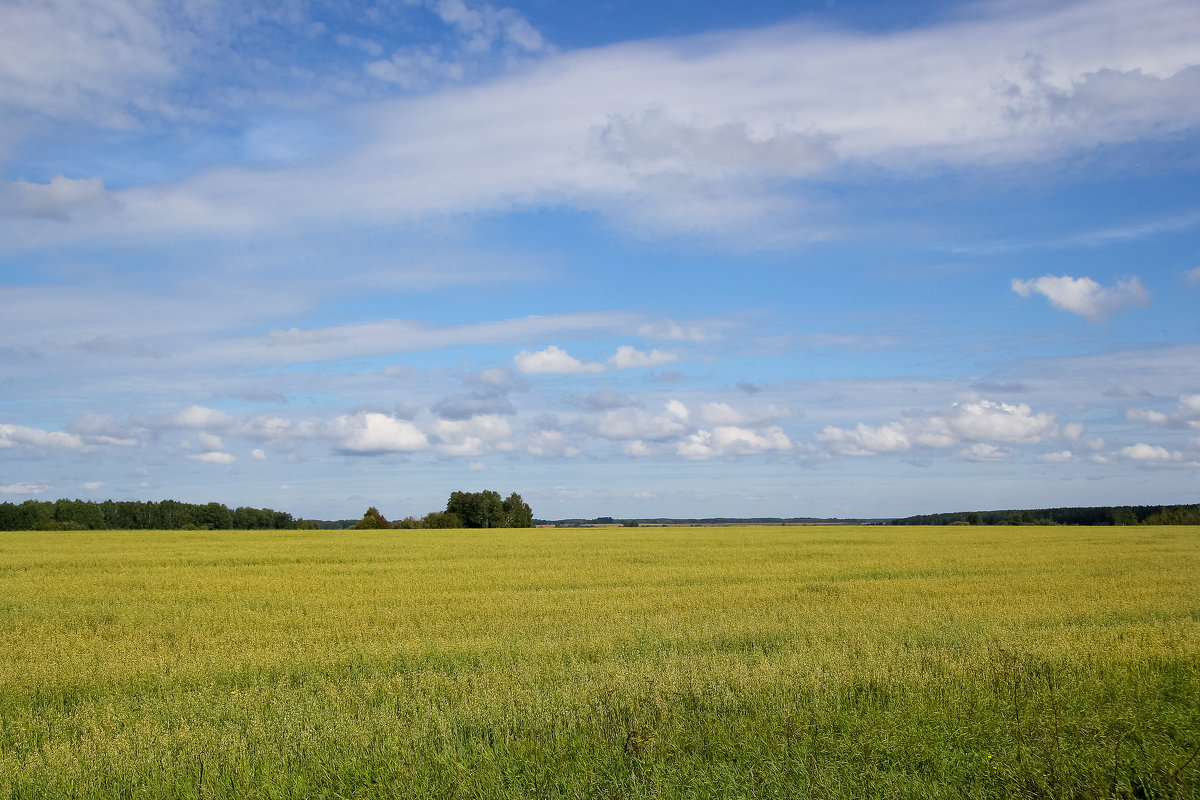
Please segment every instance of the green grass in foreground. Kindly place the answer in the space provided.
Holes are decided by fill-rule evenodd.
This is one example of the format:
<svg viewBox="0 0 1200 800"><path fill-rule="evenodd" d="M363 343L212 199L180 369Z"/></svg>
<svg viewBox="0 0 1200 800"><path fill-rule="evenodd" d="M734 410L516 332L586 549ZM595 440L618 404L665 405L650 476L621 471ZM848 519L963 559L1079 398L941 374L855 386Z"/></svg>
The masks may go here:
<svg viewBox="0 0 1200 800"><path fill-rule="evenodd" d="M458 531L0 534L0 797L260 798L461 797L1200 798L1200 528L759 528Z"/></svg>

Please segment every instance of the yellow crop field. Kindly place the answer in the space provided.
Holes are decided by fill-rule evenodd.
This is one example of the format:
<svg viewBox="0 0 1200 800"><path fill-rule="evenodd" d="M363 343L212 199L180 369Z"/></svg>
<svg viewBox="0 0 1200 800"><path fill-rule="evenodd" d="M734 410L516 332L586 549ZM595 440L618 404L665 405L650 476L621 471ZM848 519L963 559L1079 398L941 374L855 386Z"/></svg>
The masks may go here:
<svg viewBox="0 0 1200 800"><path fill-rule="evenodd" d="M1200 797L1200 528L1178 527L791 527L450 531L77 532L0 534L0 797L339 798L343 797Z"/></svg>

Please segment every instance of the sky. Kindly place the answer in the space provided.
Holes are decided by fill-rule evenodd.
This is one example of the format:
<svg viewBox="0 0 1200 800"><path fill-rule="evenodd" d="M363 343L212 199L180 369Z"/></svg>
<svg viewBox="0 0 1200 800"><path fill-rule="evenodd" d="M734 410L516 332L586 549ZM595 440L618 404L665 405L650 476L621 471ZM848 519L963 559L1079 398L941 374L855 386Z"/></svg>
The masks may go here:
<svg viewBox="0 0 1200 800"><path fill-rule="evenodd" d="M961 510L1200 502L1200 6L1192 0L816 2L398 0L376 4L345 0L0 0L0 499L169 499L274 508L312 519L357 518L371 504L392 519L442 509L451 490L519 492L539 517L890 517Z"/></svg>

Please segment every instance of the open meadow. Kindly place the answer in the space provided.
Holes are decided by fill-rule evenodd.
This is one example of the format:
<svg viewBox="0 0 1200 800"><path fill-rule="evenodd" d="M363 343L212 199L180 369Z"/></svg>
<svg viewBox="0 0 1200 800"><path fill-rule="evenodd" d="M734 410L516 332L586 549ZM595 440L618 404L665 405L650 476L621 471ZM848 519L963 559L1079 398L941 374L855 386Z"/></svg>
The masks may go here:
<svg viewBox="0 0 1200 800"><path fill-rule="evenodd" d="M461 797L1200 798L1200 527L783 527L453 531L93 532L0 534L0 798L449 798Z"/></svg>

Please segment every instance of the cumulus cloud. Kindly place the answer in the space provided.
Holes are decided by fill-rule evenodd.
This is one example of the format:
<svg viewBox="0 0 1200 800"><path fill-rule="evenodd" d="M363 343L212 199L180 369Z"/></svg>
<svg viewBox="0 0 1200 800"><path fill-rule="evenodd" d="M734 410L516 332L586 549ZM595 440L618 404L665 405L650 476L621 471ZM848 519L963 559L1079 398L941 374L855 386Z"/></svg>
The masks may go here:
<svg viewBox="0 0 1200 800"><path fill-rule="evenodd" d="M48 431L41 429L9 424L0 424L0 448L21 446L44 449L56 449L83 450L87 446L80 436L59 431Z"/></svg>
<svg viewBox="0 0 1200 800"><path fill-rule="evenodd" d="M17 484L0 485L0 494L23 495L41 494L47 492L51 488L48 484L42 483L15 483Z"/></svg>
<svg viewBox="0 0 1200 800"><path fill-rule="evenodd" d="M648 353L642 352L629 345L624 345L619 347L616 353L607 360L616 369L641 368L660 366L675 362L679 357L675 354L654 349Z"/></svg>
<svg viewBox="0 0 1200 800"><path fill-rule="evenodd" d="M973 442L993 447L989 442L1033 443L1059 437L1075 440L1082 436L1083 428L1077 424L1059 427L1053 414L1043 413L1034 414L1027 404L1010 404L987 400L954 403L946 414L906 418L876 426L860 423L852 430L829 425L813 437L833 452L845 455L863 456L891 452L904 452L914 447L941 448L953 446L961 442ZM966 452L975 457L994 455L1000 451L987 451L986 447L978 450L970 449Z"/></svg>
<svg viewBox="0 0 1200 800"><path fill-rule="evenodd" d="M1078 457L1069 450L1063 450L1058 452L1046 453L1038 456L1038 461L1046 463L1065 463L1078 460Z"/></svg>
<svg viewBox="0 0 1200 800"><path fill-rule="evenodd" d="M733 408L726 403L718 402L711 402L701 405L698 413L701 420L707 424L716 425L738 425L746 422L748 418L746 414Z"/></svg>
<svg viewBox="0 0 1200 800"><path fill-rule="evenodd" d="M225 412L196 405L192 405L174 415L169 421L176 426L186 428L221 428L230 423L231 419Z"/></svg>
<svg viewBox="0 0 1200 800"><path fill-rule="evenodd" d="M860 422L854 430L847 430L832 426L827 426L813 438L826 444L834 451L844 455L861 456L887 452L906 451L913 445L901 423L891 423L876 427L869 426Z"/></svg>
<svg viewBox="0 0 1200 800"><path fill-rule="evenodd" d="M518 369L525 374L569 374L602 372L604 368L602 364L582 362L553 344L543 350L534 352L522 350L513 358Z"/></svg>
<svg viewBox="0 0 1200 800"><path fill-rule="evenodd" d="M264 450L260 448L256 448L251 451L251 456L256 460L264 460L267 458L266 454Z"/></svg>
<svg viewBox="0 0 1200 800"><path fill-rule="evenodd" d="M329 433L338 449L348 454L369 455L397 452L412 452L426 449L429 444L427 437L412 422L377 412L361 412L357 414L338 416L329 427Z"/></svg>
<svg viewBox="0 0 1200 800"><path fill-rule="evenodd" d="M1179 428L1200 428L1200 394L1185 394L1179 396L1177 407L1172 413L1165 413L1157 410L1140 408L1131 409L1126 412L1127 419L1144 422L1158 427Z"/></svg>
<svg viewBox="0 0 1200 800"><path fill-rule="evenodd" d="M81 488L91 491L99 489L106 485L104 481L89 481L81 484Z"/></svg>
<svg viewBox="0 0 1200 800"><path fill-rule="evenodd" d="M1131 460L1147 462L1167 462L1180 460L1183 454L1178 451L1169 451L1164 447L1143 443L1137 444L1123 448L1119 451L1122 456Z"/></svg>
<svg viewBox="0 0 1200 800"><path fill-rule="evenodd" d="M444 455L455 456L478 456L490 450L510 450L514 447L508 440L512 433L510 423L498 414L483 414L460 420L437 419L432 430L439 440L438 452Z"/></svg>
<svg viewBox="0 0 1200 800"><path fill-rule="evenodd" d="M1043 294L1056 308L1080 315L1094 322L1102 322L1114 312L1125 307L1150 305L1150 294L1141 284L1137 277L1118 282L1114 287L1105 288L1090 278L1085 277L1077 279L1069 276L1047 276L1027 281L1012 279L1012 289L1025 298L1034 293Z"/></svg>
<svg viewBox="0 0 1200 800"><path fill-rule="evenodd" d="M579 448L570 444L563 432L555 430L542 430L531 437L526 446L526 451L532 455L539 457L563 457L572 458L581 454Z"/></svg>
<svg viewBox="0 0 1200 800"><path fill-rule="evenodd" d="M1059 434L1054 415L1045 413L1033 414L1029 406L1025 404L1011 404L983 400L974 402L958 403L953 405L954 414L946 418L945 424L962 439L973 440L997 440L1011 442L1036 442ZM936 427L938 423L931 421Z"/></svg>
<svg viewBox="0 0 1200 800"><path fill-rule="evenodd" d="M772 426L762 431L736 426L715 426L710 430L700 430L686 438L677 448L678 454L686 458L697 460L721 456L761 453L769 451L789 451L792 447L792 442L778 426Z"/></svg>
<svg viewBox="0 0 1200 800"><path fill-rule="evenodd" d="M610 409L589 415L585 425L593 435L610 440L621 440L662 441L676 438L688 432L690 412L682 402L672 399L665 404L664 413L653 415L643 409L627 407Z"/></svg>
<svg viewBox="0 0 1200 800"><path fill-rule="evenodd" d="M220 437L209 433L201 433L196 437L201 447L210 450L224 450L224 445Z"/></svg>
<svg viewBox="0 0 1200 800"><path fill-rule="evenodd" d="M227 465L232 463L237 460L235 456L226 452L211 451L203 453L189 455L188 458L207 463L222 465Z"/></svg>

